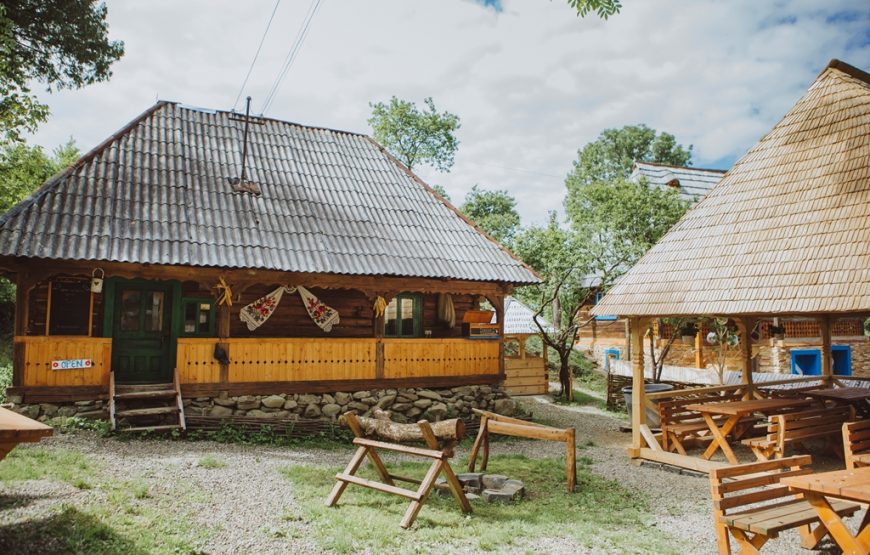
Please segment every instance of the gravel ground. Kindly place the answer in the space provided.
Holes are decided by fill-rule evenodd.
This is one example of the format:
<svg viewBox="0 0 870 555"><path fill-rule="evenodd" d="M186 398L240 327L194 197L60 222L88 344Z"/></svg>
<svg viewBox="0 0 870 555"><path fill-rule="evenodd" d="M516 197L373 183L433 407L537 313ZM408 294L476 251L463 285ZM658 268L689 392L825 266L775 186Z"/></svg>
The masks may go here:
<svg viewBox="0 0 870 555"><path fill-rule="evenodd" d="M274 531L287 529L287 517L299 513L289 481L279 476L279 469L296 464L344 466L352 449L317 450L310 447L294 449L195 442L146 440L123 441L99 438L91 433L59 434L38 444L40 448L74 450L99 459L105 479L121 481L134 480L147 483L152 498L169 498L180 493L186 508L198 515L196 524L205 539L204 553L320 553L302 521L293 521L297 531L291 537ZM717 553L712 524L709 485L706 478L678 475L660 468L632 465L625 456L630 436L618 430L624 419L594 408L555 405L544 396L525 399L522 404L536 416L554 424L576 427L580 456L591 457L593 473L619 481L624 487L643 492L652 499L657 527L690 543L698 554ZM43 480L0 484L0 547L3 527L34 524L55 514L61 504L82 505L101 502L102 489L81 490L65 483ZM519 453L532 457L562 456L564 447L556 443L519 440L493 443L491 455ZM557 538L523 544L519 549L550 553L577 553L577 544ZM765 547L765 554L789 554L801 552L797 531L788 531ZM205 457L213 457L227 466L220 468L204 468L198 463ZM49 544L35 551L31 545L20 552L52 552ZM743 454L742 460L751 460L751 455ZM830 466L836 461L822 461Z"/></svg>

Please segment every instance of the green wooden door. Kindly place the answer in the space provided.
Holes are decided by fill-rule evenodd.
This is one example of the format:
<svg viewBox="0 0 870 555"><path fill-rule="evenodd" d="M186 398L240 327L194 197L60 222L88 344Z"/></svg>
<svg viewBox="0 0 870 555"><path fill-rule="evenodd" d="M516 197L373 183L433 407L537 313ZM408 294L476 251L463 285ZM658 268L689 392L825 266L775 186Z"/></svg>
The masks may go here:
<svg viewBox="0 0 870 555"><path fill-rule="evenodd" d="M172 287L169 283L142 281L123 281L119 280L114 287L112 338L112 366L117 383L157 383L171 381L173 342L171 330L172 300Z"/></svg>

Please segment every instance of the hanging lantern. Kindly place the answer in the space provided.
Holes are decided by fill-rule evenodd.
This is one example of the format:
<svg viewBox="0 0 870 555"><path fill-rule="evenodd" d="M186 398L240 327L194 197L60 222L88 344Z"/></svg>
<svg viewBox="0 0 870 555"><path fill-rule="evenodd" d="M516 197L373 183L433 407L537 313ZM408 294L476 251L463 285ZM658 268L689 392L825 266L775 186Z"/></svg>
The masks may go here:
<svg viewBox="0 0 870 555"><path fill-rule="evenodd" d="M91 292L96 293L100 293L102 292L105 274L101 268L96 268L92 271L91 288ZM97 277L97 272L99 272L99 277Z"/></svg>

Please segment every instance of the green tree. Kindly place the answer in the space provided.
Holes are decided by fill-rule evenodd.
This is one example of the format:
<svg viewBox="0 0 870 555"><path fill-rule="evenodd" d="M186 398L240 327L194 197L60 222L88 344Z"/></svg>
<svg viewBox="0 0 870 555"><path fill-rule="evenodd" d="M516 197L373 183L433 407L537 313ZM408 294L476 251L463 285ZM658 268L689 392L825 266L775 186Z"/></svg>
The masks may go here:
<svg viewBox="0 0 870 555"><path fill-rule="evenodd" d="M7 143L0 151L0 215L4 214L51 177L73 163L81 155L71 138L67 143L55 149L52 156L48 156L40 146L32 147L18 143ZM14 304L15 292L14 287L7 279L0 278L0 306Z"/></svg>
<svg viewBox="0 0 870 555"><path fill-rule="evenodd" d="M583 17L594 11L600 17L605 20L619 12L622 6L620 0L568 0L568 4L577 11L578 16Z"/></svg>
<svg viewBox="0 0 870 555"><path fill-rule="evenodd" d="M516 200L505 190L488 191L480 189L478 185L474 185L465 198L460 210L472 220L491 237L504 244L509 244L520 225L520 217L516 209Z"/></svg>
<svg viewBox="0 0 870 555"><path fill-rule="evenodd" d="M449 202L451 201L451 197L443 186L439 184L435 184L437 185L432 185L432 189L443 198Z"/></svg>
<svg viewBox="0 0 870 555"><path fill-rule="evenodd" d="M430 165L440 171L448 172L453 165L459 142L455 135L460 126L459 117L448 112L438 113L431 97L424 99L426 109L420 110L413 102L401 100L393 96L388 103L379 102L371 105L372 115L368 121L373 131L374 139L388 150L411 170L420 163Z"/></svg>
<svg viewBox="0 0 870 555"><path fill-rule="evenodd" d="M80 88L91 83L107 80L111 76L110 66L124 54L123 42L108 40L107 11L105 4L90 0L5 0L0 6L0 138L7 141L21 141L21 132L32 132L48 117L48 108L31 93L30 82L39 82L46 86L47 90Z"/></svg>
<svg viewBox="0 0 870 555"><path fill-rule="evenodd" d="M668 133L658 133L644 124L625 126L620 129L605 129L595 141L589 143L579 150L577 160L573 162L573 167L566 180L568 191L566 207L569 217L574 217L577 210L576 197L582 187L599 182L613 182L621 178L626 179L630 176L634 162L648 162L684 166L691 164L692 145L686 148L678 144L674 136Z"/></svg>

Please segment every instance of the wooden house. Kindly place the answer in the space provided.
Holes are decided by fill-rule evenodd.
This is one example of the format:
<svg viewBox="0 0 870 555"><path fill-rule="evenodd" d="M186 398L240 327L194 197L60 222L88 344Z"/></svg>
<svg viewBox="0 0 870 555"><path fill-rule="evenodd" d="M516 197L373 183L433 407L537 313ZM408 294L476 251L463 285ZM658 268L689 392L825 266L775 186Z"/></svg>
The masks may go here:
<svg viewBox="0 0 870 555"><path fill-rule="evenodd" d="M752 382L752 360L759 346L756 323L774 318L813 323L804 333L818 333L820 376L826 385L861 382L859 378L835 377L835 331L842 321L858 323L870 316L870 74L834 59L777 125L749 150L702 201L693 208L620 280L592 311L592 315L613 314L629 318L633 372L633 433L631 455L707 471L713 463L663 451L647 425L644 408L651 399L664 400L664 396L643 393L642 335L651 318L670 316L708 316L730 319L740 331L740 352L743 380L739 394L752 398L763 394Z"/></svg>
<svg viewBox="0 0 870 555"><path fill-rule="evenodd" d="M368 136L160 101L0 218L0 271L17 283L12 399L32 414L42 415L79 400L92 413L114 404L110 389L123 386L129 396L176 381L186 407L203 414L287 413L334 414L355 402L357 410L372 406L375 395L349 393L371 391L380 394L380 406L405 405L397 410L417 417L439 402L421 403L412 390L422 388L444 391L472 387L488 398L504 376L501 333L486 339L462 337L463 314L488 299L502 327L503 301L514 286L539 282L537 274L489 237Z"/></svg>

